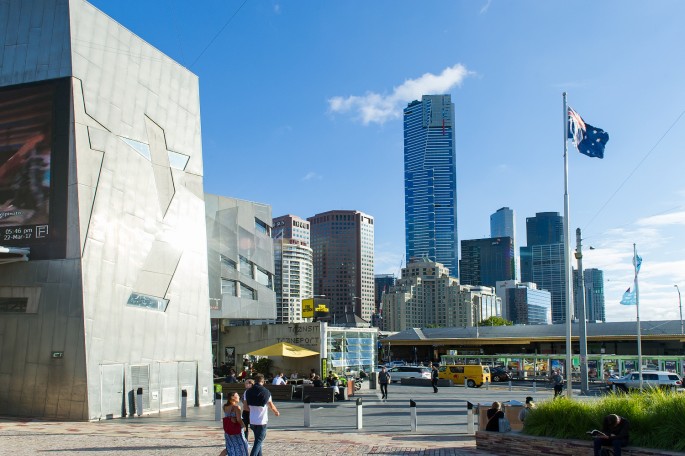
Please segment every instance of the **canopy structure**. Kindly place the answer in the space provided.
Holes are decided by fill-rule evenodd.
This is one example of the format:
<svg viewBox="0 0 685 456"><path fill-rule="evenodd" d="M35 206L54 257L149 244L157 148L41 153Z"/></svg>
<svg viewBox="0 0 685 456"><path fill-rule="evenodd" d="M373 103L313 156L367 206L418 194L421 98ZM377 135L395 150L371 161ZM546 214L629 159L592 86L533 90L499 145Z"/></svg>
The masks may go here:
<svg viewBox="0 0 685 456"><path fill-rule="evenodd" d="M20 248L6 247L0 246L0 264L3 264L15 262L28 261L28 255L30 254L30 250L27 248Z"/></svg>
<svg viewBox="0 0 685 456"><path fill-rule="evenodd" d="M317 355L320 353L308 349L285 342L274 344L248 353L248 355L257 356L278 356L294 358L302 358Z"/></svg>

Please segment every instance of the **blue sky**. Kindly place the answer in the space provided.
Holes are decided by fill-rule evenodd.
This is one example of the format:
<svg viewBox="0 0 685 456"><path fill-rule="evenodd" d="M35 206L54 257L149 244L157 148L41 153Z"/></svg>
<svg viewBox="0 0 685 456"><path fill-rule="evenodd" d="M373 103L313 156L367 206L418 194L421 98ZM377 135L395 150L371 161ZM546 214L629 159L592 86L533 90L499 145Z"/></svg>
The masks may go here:
<svg viewBox="0 0 685 456"><path fill-rule="evenodd" d="M563 211L563 148L562 91L567 91L569 104L587 121L610 134L604 161L581 156L569 143L571 229L582 227L585 246L596 248L585 252L584 266L604 269L607 320L635 320L635 308L617 304L623 293L632 283L632 243L643 258L640 285L641 319L679 319L677 284L685 291L685 54L681 48L685 42L685 1L580 1L576 2L472 0L466 1L411 1L229 0L182 1L178 0L95 0L94 5L198 75L200 82L206 191L271 204L274 216L290 213L305 217L332 209L358 209L375 217L376 273L398 273L404 254L403 151L401 109L425 93L450 93L455 104L459 239L489 237L489 215L503 205L516 210L518 245L525 245L525 218L544 211Z"/></svg>

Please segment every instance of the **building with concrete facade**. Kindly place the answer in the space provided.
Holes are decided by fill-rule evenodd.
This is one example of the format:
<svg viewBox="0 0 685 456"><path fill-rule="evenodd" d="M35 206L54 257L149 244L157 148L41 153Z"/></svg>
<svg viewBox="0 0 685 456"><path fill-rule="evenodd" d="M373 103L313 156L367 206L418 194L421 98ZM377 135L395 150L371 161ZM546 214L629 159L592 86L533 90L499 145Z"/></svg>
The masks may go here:
<svg viewBox="0 0 685 456"><path fill-rule="evenodd" d="M307 219L310 224L312 246L314 258L314 293L318 296L324 296L330 301L330 315L332 325L339 319L346 320L344 314L353 313L369 322L375 309L374 297L374 218L364 213L352 210L334 210L315 215Z"/></svg>
<svg viewBox="0 0 685 456"><path fill-rule="evenodd" d="M272 233L275 265L276 319L276 323L297 323L305 321L302 316L302 299L313 298L313 256L310 244L310 227L309 222L293 215L284 215L274 219Z"/></svg>
<svg viewBox="0 0 685 456"><path fill-rule="evenodd" d="M212 399L212 381L206 235L198 78L83 0L0 1L0 200L0 254L19 248L27 250L26 261L0 264L0 408L3 414L66 420L94 420L134 413L134 391L143 388L143 413L178 408L183 388L188 391L189 404L210 404Z"/></svg>
<svg viewBox="0 0 685 456"><path fill-rule="evenodd" d="M383 297L383 329L387 331L399 331L414 327L429 327L474 326L480 321L492 315L501 315L501 301L496 295L494 288L476 286L460 285L458 279L449 276L449 269L441 264L425 259L413 258L402 271L402 275Z"/></svg>

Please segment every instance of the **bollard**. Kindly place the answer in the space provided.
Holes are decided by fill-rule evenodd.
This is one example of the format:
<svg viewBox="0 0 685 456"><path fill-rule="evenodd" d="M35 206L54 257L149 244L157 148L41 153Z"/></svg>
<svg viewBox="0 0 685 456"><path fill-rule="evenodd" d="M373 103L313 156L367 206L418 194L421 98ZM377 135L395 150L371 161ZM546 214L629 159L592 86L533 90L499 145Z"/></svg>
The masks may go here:
<svg viewBox="0 0 685 456"><path fill-rule="evenodd" d="M356 402L357 410L357 430L362 429L363 425L363 412L362 399L363 398L359 397Z"/></svg>
<svg viewBox="0 0 685 456"><path fill-rule="evenodd" d="M186 418L187 403L187 390L183 389L182 391L181 398L181 416L182 418Z"/></svg>
<svg viewBox="0 0 685 456"><path fill-rule="evenodd" d="M489 389L490 382L488 381L486 381L485 386L486 386L486 390L490 390Z"/></svg>
<svg viewBox="0 0 685 456"><path fill-rule="evenodd" d="M142 415L143 407L143 389L144 388L141 387L137 388L136 397L136 412L137 416L141 416Z"/></svg>
<svg viewBox="0 0 685 456"><path fill-rule="evenodd" d="M510 379L508 383L508 388L511 393L512 390L512 382Z"/></svg>
<svg viewBox="0 0 685 456"><path fill-rule="evenodd" d="M474 426L474 414L473 405L471 402L467 402L467 434L471 435L475 433Z"/></svg>
<svg viewBox="0 0 685 456"><path fill-rule="evenodd" d="M468 378L465 377L464 380L464 387L467 388L468 388Z"/></svg>
<svg viewBox="0 0 685 456"><path fill-rule="evenodd" d="M417 429L417 419L416 402L411 399L410 400L410 411L411 427L411 431L416 433Z"/></svg>
<svg viewBox="0 0 685 456"><path fill-rule="evenodd" d="M223 414L222 411L223 404L222 393L216 391L215 396L215 421L222 421Z"/></svg>
<svg viewBox="0 0 685 456"><path fill-rule="evenodd" d="M310 396L306 396L303 401L304 403L304 427L311 427L311 400Z"/></svg>
<svg viewBox="0 0 685 456"><path fill-rule="evenodd" d="M536 382L534 379L533 384L533 393L536 393Z"/></svg>
<svg viewBox="0 0 685 456"><path fill-rule="evenodd" d="M616 384L612 384L612 390L615 395L616 393Z"/></svg>

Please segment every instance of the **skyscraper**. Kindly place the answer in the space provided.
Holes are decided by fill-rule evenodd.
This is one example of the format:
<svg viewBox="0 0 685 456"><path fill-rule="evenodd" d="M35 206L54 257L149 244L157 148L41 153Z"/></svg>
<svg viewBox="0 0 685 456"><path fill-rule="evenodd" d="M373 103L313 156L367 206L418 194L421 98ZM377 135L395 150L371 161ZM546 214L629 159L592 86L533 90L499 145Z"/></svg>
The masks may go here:
<svg viewBox="0 0 685 456"><path fill-rule="evenodd" d="M585 295L586 320L594 322L598 321L605 322L605 302L603 284L603 271L594 268L584 269ZM574 293L575 315L578 319L580 315L580 306L578 297L580 296L580 289L578 277L578 271L574 269L573 273Z"/></svg>
<svg viewBox="0 0 685 456"><path fill-rule="evenodd" d="M460 283L467 285L482 285L494 287L497 281L515 280L515 265L513 240L509 237L492 238L465 240L461 241L461 259L459 263L461 274Z"/></svg>
<svg viewBox="0 0 685 456"><path fill-rule="evenodd" d="M374 218L356 210L335 210L318 214L307 219L310 223L314 265L314 293L318 296L324 296L330 300L330 313L332 322L343 317L347 313L353 313L370 322L375 309L374 296Z"/></svg>
<svg viewBox="0 0 685 456"><path fill-rule="evenodd" d="M293 215L279 216L273 220L272 236L274 244L275 280L277 323L293 323L302 322L302 300L313 297L313 256L310 244L310 226L309 222Z"/></svg>
<svg viewBox="0 0 685 456"><path fill-rule="evenodd" d="M515 211L507 207L502 207L490 216L490 238L507 237L511 238L514 251L514 277L515 279L519 277L518 270L518 258L516 247Z"/></svg>
<svg viewBox="0 0 685 456"><path fill-rule="evenodd" d="M412 101L404 110L405 223L406 249L407 263L412 258L426 258L440 263L449 269L451 276L458 277L458 260L457 199L454 136L454 106L449 95L424 95L421 101Z"/></svg>
<svg viewBox="0 0 685 456"><path fill-rule="evenodd" d="M536 282L538 289L550 291L552 299L552 323L563 323L566 319L566 286L564 260L563 217L557 212L541 212L532 217L527 217L526 222L527 246L521 248L521 282Z"/></svg>

